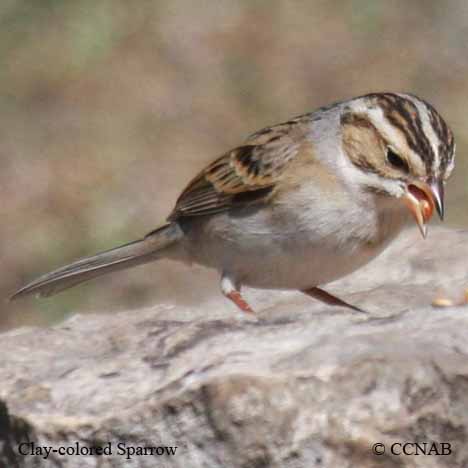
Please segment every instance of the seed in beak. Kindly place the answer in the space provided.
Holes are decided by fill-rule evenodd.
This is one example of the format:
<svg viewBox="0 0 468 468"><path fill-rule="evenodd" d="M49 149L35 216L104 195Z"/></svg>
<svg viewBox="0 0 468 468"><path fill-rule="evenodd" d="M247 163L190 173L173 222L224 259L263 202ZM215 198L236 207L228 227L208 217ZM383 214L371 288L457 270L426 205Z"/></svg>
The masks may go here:
<svg viewBox="0 0 468 468"><path fill-rule="evenodd" d="M427 228L426 223L431 219L435 206L432 194L429 187L426 187L426 184L422 184L418 186L414 184L409 184L404 199L418 226L423 237L425 238L427 233Z"/></svg>

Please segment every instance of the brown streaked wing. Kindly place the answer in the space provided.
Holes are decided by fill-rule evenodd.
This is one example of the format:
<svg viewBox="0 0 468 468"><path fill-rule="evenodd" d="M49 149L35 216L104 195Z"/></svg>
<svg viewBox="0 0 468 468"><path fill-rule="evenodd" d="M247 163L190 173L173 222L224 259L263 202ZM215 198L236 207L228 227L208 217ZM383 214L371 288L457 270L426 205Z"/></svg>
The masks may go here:
<svg viewBox="0 0 468 468"><path fill-rule="evenodd" d="M250 137L244 145L234 149L214 161L191 181L178 199L175 207L168 219L172 220L186 216L197 216L217 213L227 210L233 206L261 201L272 193L278 180L291 160L297 155L300 144L297 130L290 132L293 128L299 126L297 120L259 131Z"/></svg>

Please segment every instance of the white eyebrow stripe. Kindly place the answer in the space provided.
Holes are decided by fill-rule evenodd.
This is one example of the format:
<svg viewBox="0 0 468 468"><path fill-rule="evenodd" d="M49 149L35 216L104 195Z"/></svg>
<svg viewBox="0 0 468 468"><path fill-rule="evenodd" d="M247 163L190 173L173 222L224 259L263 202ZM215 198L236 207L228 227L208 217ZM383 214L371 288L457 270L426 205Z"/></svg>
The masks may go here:
<svg viewBox="0 0 468 468"><path fill-rule="evenodd" d="M417 164L421 172L425 172L425 165L420 155L415 152L408 144L406 137L402 131L390 122L386 117L381 107L374 106L369 108L367 105L360 105L356 107L357 112L366 115L370 121L380 133L391 145L394 150L401 154L408 153L412 155L412 163Z"/></svg>
<svg viewBox="0 0 468 468"><path fill-rule="evenodd" d="M376 129L380 132L383 137L388 141L394 142L396 149L400 149L406 147L407 145L406 139L398 129L388 121L380 107L373 107L369 108L368 106L363 104L364 105L355 106L356 113L360 113L367 116Z"/></svg>
<svg viewBox="0 0 468 468"><path fill-rule="evenodd" d="M440 141L433 127L429 116L430 110L426 105L426 104L417 99L412 96L405 94L398 94L403 98L410 100L416 107L418 111L422 126L422 129L428 140L432 148L434 156L432 167L435 172L439 166L440 162L439 147Z"/></svg>

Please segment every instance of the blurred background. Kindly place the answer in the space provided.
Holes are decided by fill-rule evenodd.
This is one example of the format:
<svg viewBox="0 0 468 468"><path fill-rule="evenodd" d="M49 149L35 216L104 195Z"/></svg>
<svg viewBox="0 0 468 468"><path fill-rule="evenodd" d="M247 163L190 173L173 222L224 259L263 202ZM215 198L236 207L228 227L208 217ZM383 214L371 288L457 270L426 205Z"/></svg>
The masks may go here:
<svg viewBox="0 0 468 468"><path fill-rule="evenodd" d="M172 0L1 0L0 7L0 260L1 264L0 295L4 298L33 277L82 256L140 237L160 224L170 212L180 190L205 163L242 141L249 133L331 102L374 91L409 91L426 99L440 111L456 134L458 159L456 171L448 189L448 225L468 227L467 145L468 73L468 2L461 0L378 1L372 0L336 1L226 0L208 1ZM26 324L48 324L75 312L114 311L172 301L183 304L202 303L219 290L217 275L207 270L160 262L99 279L45 300L27 299L13 303L1 302L0 330Z"/></svg>

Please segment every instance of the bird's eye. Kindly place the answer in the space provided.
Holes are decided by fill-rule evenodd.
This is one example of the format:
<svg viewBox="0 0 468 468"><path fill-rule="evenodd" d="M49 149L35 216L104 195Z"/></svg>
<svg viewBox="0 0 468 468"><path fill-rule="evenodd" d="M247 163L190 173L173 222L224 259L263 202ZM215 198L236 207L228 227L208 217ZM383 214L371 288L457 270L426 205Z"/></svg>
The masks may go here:
<svg viewBox="0 0 468 468"><path fill-rule="evenodd" d="M401 170L405 172L409 172L409 168L407 162L397 154L390 148L388 148L387 151L387 161L395 168Z"/></svg>

